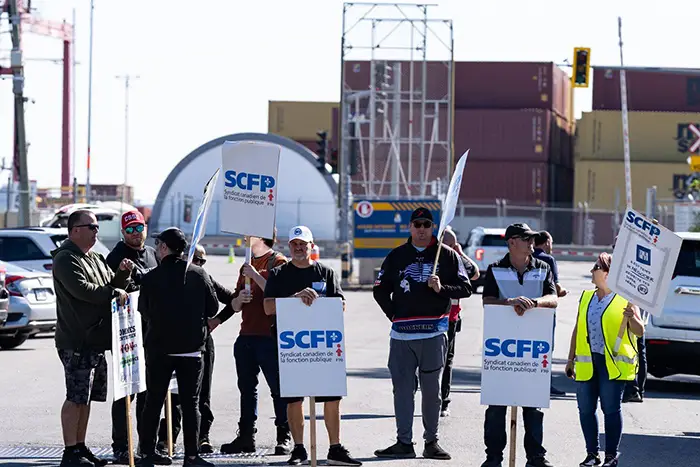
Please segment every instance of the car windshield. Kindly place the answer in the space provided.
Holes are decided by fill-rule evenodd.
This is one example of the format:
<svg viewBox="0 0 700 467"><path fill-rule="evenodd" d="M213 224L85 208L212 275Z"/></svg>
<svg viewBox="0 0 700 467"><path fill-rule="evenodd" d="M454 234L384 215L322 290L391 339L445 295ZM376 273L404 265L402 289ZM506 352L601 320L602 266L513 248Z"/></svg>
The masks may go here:
<svg viewBox="0 0 700 467"><path fill-rule="evenodd" d="M507 243L504 236L498 235L493 235L487 234L489 235L484 235L482 242L482 246L497 247L507 247Z"/></svg>
<svg viewBox="0 0 700 467"><path fill-rule="evenodd" d="M694 240L683 240L681 250L674 271L674 276L681 276L700 277L700 241Z"/></svg>

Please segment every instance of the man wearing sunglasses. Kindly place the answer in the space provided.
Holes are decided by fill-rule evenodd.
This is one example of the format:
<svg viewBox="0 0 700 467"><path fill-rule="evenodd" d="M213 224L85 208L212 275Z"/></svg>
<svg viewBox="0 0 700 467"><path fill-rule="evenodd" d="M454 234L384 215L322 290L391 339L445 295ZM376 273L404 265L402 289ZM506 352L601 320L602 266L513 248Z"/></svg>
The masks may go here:
<svg viewBox="0 0 700 467"><path fill-rule="evenodd" d="M375 451L376 457L389 458L415 458L416 454L413 445L413 426L415 395L419 379L422 396L422 415L424 430L424 458L448 460L452 457L438 445L438 425L441 408L440 377L446 360L451 300L465 298L471 296L472 288L463 263L452 248L438 248L438 240L433 234L433 216L427 208L421 207L413 212L410 219L410 237L406 243L392 250L384 261L374 286L374 298L392 324L388 365L392 378L397 435L397 442L388 448ZM436 273L432 273L436 258L438 258Z"/></svg>
<svg viewBox="0 0 700 467"><path fill-rule="evenodd" d="M126 258L132 261L135 266L131 273L131 282L126 290L128 292L134 292L139 290L142 277L149 271L158 265L155 251L152 247L144 245L147 234L147 229L143 215L137 209L122 214L121 223L123 240L118 242L107 257L107 263L113 271L117 269L121 261ZM112 418L112 447L116 464L129 464L129 458L127 433L126 404L125 398L113 402L111 414ZM145 402L145 392L137 395L136 400L136 420L137 432ZM146 334L145 320L142 320L142 326L143 334Z"/></svg>

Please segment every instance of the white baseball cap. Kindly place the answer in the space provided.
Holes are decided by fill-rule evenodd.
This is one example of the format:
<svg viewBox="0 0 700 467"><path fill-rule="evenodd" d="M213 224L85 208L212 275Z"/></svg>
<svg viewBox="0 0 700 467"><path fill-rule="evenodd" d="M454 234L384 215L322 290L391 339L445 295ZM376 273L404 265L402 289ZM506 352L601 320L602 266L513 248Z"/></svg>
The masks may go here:
<svg viewBox="0 0 700 467"><path fill-rule="evenodd" d="M302 225L298 226L292 228L289 233L289 239L290 243L293 240L298 239L308 243L313 243L313 236L311 230L307 227Z"/></svg>

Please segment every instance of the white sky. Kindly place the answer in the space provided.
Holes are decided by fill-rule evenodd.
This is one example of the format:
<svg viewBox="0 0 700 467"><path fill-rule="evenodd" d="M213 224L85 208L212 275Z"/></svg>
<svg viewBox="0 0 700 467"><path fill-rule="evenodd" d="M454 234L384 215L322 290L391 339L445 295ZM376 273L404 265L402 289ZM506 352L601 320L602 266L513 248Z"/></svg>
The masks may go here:
<svg viewBox="0 0 700 467"><path fill-rule="evenodd" d="M132 83L130 97L129 183L135 185L137 199L152 203L169 171L190 151L216 137L239 132L267 132L267 100L301 100L338 101L339 95L342 0L95 0L94 23L92 151L91 183L122 183L124 179L124 84L114 76L128 73L141 77ZM697 44L693 2L674 0L659 2L592 0L582 3L553 0L508 0L481 2L462 0L440 0L429 16L454 20L456 60L511 61L561 61L571 57L573 46L591 47L593 65L619 65L617 16L622 14L626 66L699 67L693 44ZM30 177L43 187L60 187L62 69L60 63L29 61L33 58L61 58L62 42L28 33L23 36L26 62L26 96L36 101L26 111ZM32 5L43 18L70 21L75 6L77 17L76 57L79 62L76 85L77 121L76 136L77 158L76 177L84 184L86 170L89 20L90 0L34 0ZM12 89L10 79L0 81L0 158L12 160ZM576 90L576 114L590 109L591 91ZM0 58L8 55L10 40L5 19L0 30Z"/></svg>

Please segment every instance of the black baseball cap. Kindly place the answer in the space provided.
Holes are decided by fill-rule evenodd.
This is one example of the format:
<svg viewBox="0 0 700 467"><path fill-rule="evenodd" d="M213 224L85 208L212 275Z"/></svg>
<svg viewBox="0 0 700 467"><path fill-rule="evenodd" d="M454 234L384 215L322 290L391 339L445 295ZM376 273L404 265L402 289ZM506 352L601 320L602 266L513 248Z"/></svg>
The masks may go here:
<svg viewBox="0 0 700 467"><path fill-rule="evenodd" d="M183 252L187 247L187 241L183 232L178 227L171 227L159 233L153 235L153 238L160 240L171 250L178 253Z"/></svg>
<svg viewBox="0 0 700 467"><path fill-rule="evenodd" d="M434 222L432 214L430 210L424 207L420 207L413 211L411 216L410 221L411 222L418 220L428 220Z"/></svg>
<svg viewBox="0 0 700 467"><path fill-rule="evenodd" d="M533 237L539 233L532 230L527 224L523 223L516 223L508 226L506 230L505 235L506 240L517 237L525 238L529 238Z"/></svg>

